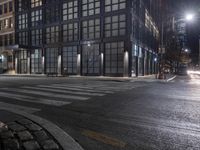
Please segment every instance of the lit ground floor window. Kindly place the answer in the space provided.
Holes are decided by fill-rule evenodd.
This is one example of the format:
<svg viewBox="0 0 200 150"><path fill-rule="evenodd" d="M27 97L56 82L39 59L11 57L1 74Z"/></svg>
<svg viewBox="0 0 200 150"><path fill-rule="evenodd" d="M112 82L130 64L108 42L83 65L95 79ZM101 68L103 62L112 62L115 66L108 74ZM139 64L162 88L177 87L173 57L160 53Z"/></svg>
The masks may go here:
<svg viewBox="0 0 200 150"><path fill-rule="evenodd" d="M32 49L31 56L31 73L35 73L38 74L42 73L42 49L34 49L33 51Z"/></svg>
<svg viewBox="0 0 200 150"><path fill-rule="evenodd" d="M85 75L100 75L100 45L98 44L90 44L92 45L87 46L89 45L83 45L82 48L82 73Z"/></svg>
<svg viewBox="0 0 200 150"><path fill-rule="evenodd" d="M124 42L113 42L111 43L106 43L105 46L105 74L123 74L124 55Z"/></svg>
<svg viewBox="0 0 200 150"><path fill-rule="evenodd" d="M45 51L45 63L46 73L57 73L58 67L58 57L59 49L57 48L46 48Z"/></svg>
<svg viewBox="0 0 200 150"><path fill-rule="evenodd" d="M125 41L113 41L109 42L104 42L90 43L84 42L86 43L75 45L77 44L63 46L51 47L28 50L19 50L15 52L15 61L17 73L23 73L40 74L44 73L48 74L51 73L55 73L61 75L74 75L97 76L101 75L108 76L139 76L148 75L156 73L157 69L156 54L149 50L141 47L138 50L137 46L133 45L133 49L128 49Z"/></svg>
<svg viewBox="0 0 200 150"><path fill-rule="evenodd" d="M69 46L67 47L63 47L62 54L62 62L63 66L62 64L63 68L61 69L63 69L63 73L68 74L77 74L77 55L78 51L77 46Z"/></svg>

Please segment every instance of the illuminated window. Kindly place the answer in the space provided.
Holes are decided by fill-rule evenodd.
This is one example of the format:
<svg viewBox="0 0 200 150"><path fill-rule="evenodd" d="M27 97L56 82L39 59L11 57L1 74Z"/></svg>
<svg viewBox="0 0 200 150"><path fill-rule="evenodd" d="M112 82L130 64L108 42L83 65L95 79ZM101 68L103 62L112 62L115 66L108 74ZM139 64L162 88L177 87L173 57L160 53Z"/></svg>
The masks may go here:
<svg viewBox="0 0 200 150"><path fill-rule="evenodd" d="M118 10L123 9L127 8L126 7L126 0L105 0L105 12L109 12Z"/></svg>
<svg viewBox="0 0 200 150"><path fill-rule="evenodd" d="M63 4L63 20L68 20L78 18L78 1L76 0L75 1L65 2Z"/></svg>
<svg viewBox="0 0 200 150"><path fill-rule="evenodd" d="M42 0L31 0L31 8L37 7L42 5Z"/></svg>
<svg viewBox="0 0 200 150"><path fill-rule="evenodd" d="M125 35L126 31L126 15L122 14L123 15L114 16L110 16L105 18L105 29L104 31L105 37L120 36L121 36Z"/></svg>
<svg viewBox="0 0 200 150"><path fill-rule="evenodd" d="M82 0L82 16L89 16L93 15L100 14L100 0Z"/></svg>

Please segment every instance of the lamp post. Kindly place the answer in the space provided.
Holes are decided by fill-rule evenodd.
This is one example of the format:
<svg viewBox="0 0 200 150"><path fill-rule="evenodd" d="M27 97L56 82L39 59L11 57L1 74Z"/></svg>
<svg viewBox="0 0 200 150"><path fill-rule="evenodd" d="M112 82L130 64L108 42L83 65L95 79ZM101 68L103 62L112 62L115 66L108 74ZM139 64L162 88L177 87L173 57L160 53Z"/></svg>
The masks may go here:
<svg viewBox="0 0 200 150"><path fill-rule="evenodd" d="M173 19L173 23L172 28L173 26L173 31L175 31L175 25L179 23L184 23L185 24L184 29L186 29L186 23L188 22L192 22L196 17L194 13L190 13L186 14L184 17L177 19L179 20L175 20L174 16ZM181 47L179 54L179 59L181 58L181 54L183 49L184 49L184 52L188 53L188 49L185 49L184 45L182 42ZM180 64L180 60L177 62L177 68ZM182 34L186 34L186 30L185 33L180 33ZM199 44L200 46L200 42L199 40Z"/></svg>

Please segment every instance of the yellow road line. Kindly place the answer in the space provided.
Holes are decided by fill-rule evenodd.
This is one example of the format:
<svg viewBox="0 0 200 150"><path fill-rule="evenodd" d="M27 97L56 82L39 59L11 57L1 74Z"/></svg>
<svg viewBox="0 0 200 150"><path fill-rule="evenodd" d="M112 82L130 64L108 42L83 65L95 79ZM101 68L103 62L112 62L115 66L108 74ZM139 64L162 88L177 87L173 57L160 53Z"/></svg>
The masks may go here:
<svg viewBox="0 0 200 150"><path fill-rule="evenodd" d="M126 143L117 139L110 137L104 134L88 130L83 130L82 133L82 135L86 136L90 138L104 143L110 145L121 148L124 148L126 145Z"/></svg>

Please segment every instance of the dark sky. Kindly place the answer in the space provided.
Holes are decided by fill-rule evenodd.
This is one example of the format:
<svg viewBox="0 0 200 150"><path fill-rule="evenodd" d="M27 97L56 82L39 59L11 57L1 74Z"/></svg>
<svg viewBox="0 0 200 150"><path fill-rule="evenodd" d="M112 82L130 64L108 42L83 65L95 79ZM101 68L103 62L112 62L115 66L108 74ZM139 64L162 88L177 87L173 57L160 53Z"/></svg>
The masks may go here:
<svg viewBox="0 0 200 150"><path fill-rule="evenodd" d="M191 50L191 55L194 63L197 63L198 61L199 47L199 43L198 41L200 33L200 0L172 0L172 4L174 8L174 13L178 16L185 16L185 14L189 13L193 13L195 14L197 18L195 18L192 22L188 22L187 24L188 42L187 44L188 46Z"/></svg>

